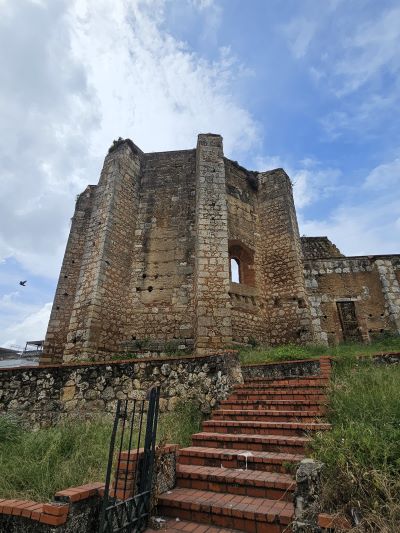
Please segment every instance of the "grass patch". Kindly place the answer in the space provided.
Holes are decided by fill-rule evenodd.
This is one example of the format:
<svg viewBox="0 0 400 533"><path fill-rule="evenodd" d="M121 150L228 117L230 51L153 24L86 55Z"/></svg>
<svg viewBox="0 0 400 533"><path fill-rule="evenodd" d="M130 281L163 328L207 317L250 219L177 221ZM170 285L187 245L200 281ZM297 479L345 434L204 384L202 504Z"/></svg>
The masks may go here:
<svg viewBox="0 0 400 533"><path fill-rule="evenodd" d="M42 429L35 432L22 428L19 421L7 416L0 416L0 498L19 498L40 501L50 500L58 490L91 482L104 480L105 476L112 425L112 418L100 418L87 421L66 421L54 427ZM160 416L158 435L158 441L187 445L190 441L190 435L198 430L202 417L197 404L193 402L182 402L177 405L175 410Z"/></svg>
<svg viewBox="0 0 400 533"><path fill-rule="evenodd" d="M383 335L373 340L370 344L352 343L343 343L336 346L310 345L303 346L292 344L283 345L275 347L258 346L242 348L239 352L240 358L242 364L249 364L275 362L300 359L318 358L325 355L334 356L340 358L351 358L358 355L370 355L378 353L394 351L400 351L400 335Z"/></svg>
<svg viewBox="0 0 400 533"><path fill-rule="evenodd" d="M400 502L398 496L400 492L400 366L375 366L372 362L366 361L358 362L355 357L349 357L336 363L331 385L328 417L333 426L333 430L317 435L313 442L314 455L325 464L324 475L323 504L325 509L329 511L360 509L363 520L359 531L384 532L391 533L398 530L400 522Z"/></svg>

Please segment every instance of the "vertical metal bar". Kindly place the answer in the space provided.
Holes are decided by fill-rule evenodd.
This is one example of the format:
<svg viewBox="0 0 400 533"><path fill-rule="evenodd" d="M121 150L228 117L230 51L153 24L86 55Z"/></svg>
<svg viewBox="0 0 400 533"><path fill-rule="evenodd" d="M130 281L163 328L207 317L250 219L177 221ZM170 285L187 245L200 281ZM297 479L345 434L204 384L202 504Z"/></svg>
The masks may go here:
<svg viewBox="0 0 400 533"><path fill-rule="evenodd" d="M134 400L132 413L130 427L130 432L128 448L128 456L127 465L125 473L125 478L123 495L123 499L125 500L126 492L127 481L128 477L130 460L131 450L132 440L132 436L134 428L134 423L136 407L136 400Z"/></svg>
<svg viewBox="0 0 400 533"><path fill-rule="evenodd" d="M125 429L126 420L127 412L127 406L128 400L125 400L125 406L124 411L122 417L123 418L121 436L119 450L115 480L116 480L115 487L115 498L118 488L118 483L120 470L121 456L123 444Z"/></svg>
<svg viewBox="0 0 400 533"><path fill-rule="evenodd" d="M100 518L100 531L102 532L104 527L105 511L108 504L109 496L109 490L111 475L114 452L116 436L117 433L120 415L121 400L117 400L117 405L111 437L108 460L104 492L103 501Z"/></svg>
<svg viewBox="0 0 400 533"><path fill-rule="evenodd" d="M134 482L134 490L136 494L136 487L138 474L138 470L140 466L139 455L140 444L142 431L143 421L143 414L145 401L141 399L141 407L139 425L139 429L137 446L136 455L136 464Z"/></svg>
<svg viewBox="0 0 400 533"><path fill-rule="evenodd" d="M156 411L158 392L158 387L153 387L150 391L147 417L146 432L144 448L144 455L143 468L141 469L140 492L148 491L152 481L149 475L149 469L151 461L151 454L153 446L153 440L155 440L154 429L154 418Z"/></svg>

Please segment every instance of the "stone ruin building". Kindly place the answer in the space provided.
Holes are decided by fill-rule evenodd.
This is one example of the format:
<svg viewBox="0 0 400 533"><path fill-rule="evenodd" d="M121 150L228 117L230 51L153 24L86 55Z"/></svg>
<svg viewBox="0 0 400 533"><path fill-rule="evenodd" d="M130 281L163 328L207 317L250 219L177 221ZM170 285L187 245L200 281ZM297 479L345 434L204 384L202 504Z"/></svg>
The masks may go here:
<svg viewBox="0 0 400 533"><path fill-rule="evenodd" d="M289 175L281 168L262 172L251 172L224 156L221 135L199 134L196 149L164 152L143 153L130 139L115 141L105 160L98 185L91 185L78 197L47 332L42 362L65 362L82 358L107 359L108 354L145 349L163 351L180 349L203 354L229 347L234 343L335 343L351 339L368 341L375 334L400 331L400 255L346 257L325 237L300 237Z"/></svg>

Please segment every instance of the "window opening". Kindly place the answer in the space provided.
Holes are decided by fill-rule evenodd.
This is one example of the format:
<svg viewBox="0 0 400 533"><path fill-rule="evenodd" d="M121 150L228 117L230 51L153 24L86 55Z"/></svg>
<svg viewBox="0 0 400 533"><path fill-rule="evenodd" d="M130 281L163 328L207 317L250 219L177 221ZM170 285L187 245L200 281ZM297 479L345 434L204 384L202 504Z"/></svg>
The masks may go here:
<svg viewBox="0 0 400 533"><path fill-rule="evenodd" d="M231 280L231 281L236 283L240 283L240 268L239 261L235 258L231 258L230 260Z"/></svg>

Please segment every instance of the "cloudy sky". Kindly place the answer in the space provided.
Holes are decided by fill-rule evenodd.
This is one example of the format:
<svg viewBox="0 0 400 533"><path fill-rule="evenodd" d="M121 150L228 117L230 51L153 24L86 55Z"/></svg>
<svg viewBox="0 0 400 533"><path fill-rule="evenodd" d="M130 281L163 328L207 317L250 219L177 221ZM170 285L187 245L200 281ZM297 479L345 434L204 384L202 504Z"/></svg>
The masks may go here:
<svg viewBox="0 0 400 533"><path fill-rule="evenodd" d="M77 193L97 182L103 158L112 140L120 136L132 138L144 151L194 148L198 132L222 133L226 155L257 171L283 166L293 179L301 233L308 235L327 235L348 255L400 253L400 3L396 0L89 0L0 0L0 221L0 345L24 344L26 339L43 339ZM17 284L21 280L29 280L25 289Z"/></svg>

